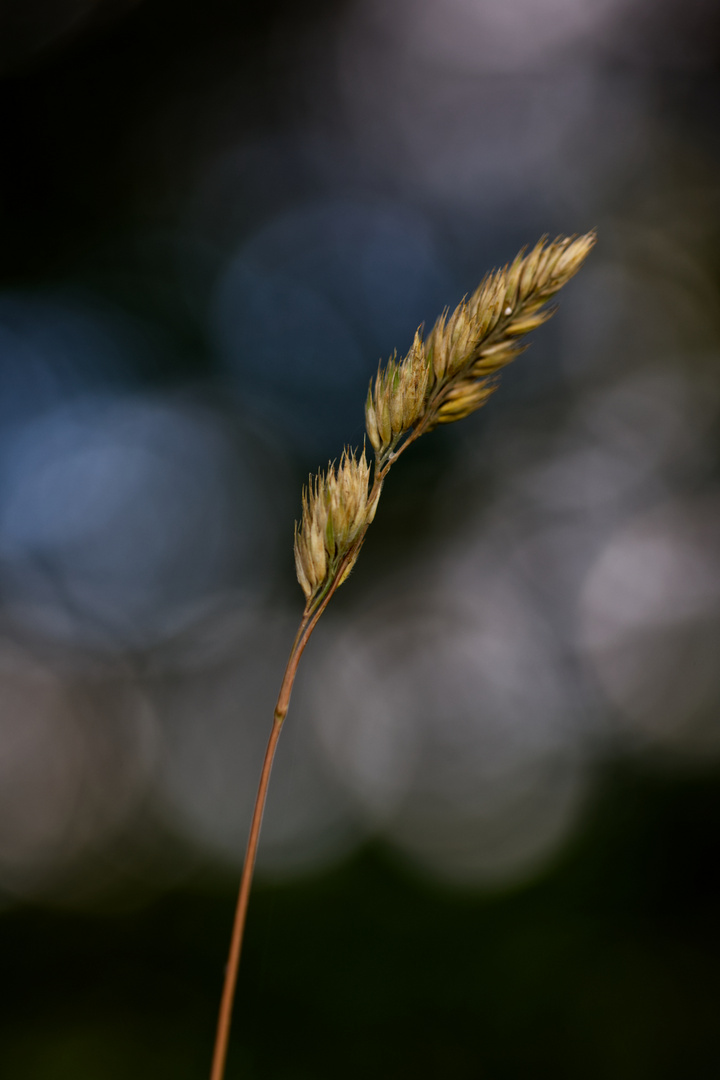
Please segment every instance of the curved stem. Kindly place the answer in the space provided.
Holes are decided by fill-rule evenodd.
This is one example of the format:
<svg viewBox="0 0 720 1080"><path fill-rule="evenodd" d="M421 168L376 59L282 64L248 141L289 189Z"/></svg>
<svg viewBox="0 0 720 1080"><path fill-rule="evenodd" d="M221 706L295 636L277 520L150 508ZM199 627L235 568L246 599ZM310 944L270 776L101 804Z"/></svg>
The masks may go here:
<svg viewBox="0 0 720 1080"><path fill-rule="evenodd" d="M270 776L276 749L283 723L287 712L300 658L321 615L338 586L349 557L349 553L340 565L337 574L317 608L305 611L288 660L275 709L272 728L267 746L254 807L235 914L218 1020L210 1080L222 1080L224 1075L240 957L262 821Z"/></svg>
<svg viewBox="0 0 720 1080"><path fill-rule="evenodd" d="M211 1080L222 1080L225 1068L236 983L250 891L268 785L274 756L283 721L275 719L266 751L254 810L237 903L218 1021L211 1073Z"/></svg>

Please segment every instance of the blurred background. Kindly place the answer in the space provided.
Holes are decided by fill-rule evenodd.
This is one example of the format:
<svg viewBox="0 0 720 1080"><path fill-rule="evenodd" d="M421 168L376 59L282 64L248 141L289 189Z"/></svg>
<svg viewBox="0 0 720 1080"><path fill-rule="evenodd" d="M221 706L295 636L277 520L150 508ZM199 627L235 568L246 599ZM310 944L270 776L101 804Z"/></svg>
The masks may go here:
<svg viewBox="0 0 720 1080"><path fill-rule="evenodd" d="M414 332L538 236L599 228L599 245L550 322L480 414L424 439L394 470L358 567L329 610L305 655L270 789L227 1078L647 1079L720 1075L720 718L720 9L710 0L269 0L4 0L0 5L0 1013L0 1075L31 1080L186 1080L206 1076L246 831L279 680L303 605L292 564L292 527L306 475L363 438L364 390L380 359L408 349Z"/></svg>

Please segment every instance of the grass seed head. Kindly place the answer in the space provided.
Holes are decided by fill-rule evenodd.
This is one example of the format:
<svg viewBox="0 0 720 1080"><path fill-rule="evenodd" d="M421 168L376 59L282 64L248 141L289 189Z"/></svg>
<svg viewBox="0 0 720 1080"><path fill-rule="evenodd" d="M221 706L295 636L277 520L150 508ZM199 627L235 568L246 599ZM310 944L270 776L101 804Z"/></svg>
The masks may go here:
<svg viewBox="0 0 720 1080"><path fill-rule="evenodd" d="M409 353L400 361L395 353L370 384L365 407L367 435L377 457L373 491L368 491L369 469L365 456L344 451L339 464L312 478L303 493L302 519L295 531L295 556L298 579L310 606L329 583L345 580L357 556L366 530L374 516L385 472L406 442L440 424L455 422L482 407L498 387L498 372L528 347L519 340L546 322L555 311L547 303L579 269L596 241L594 231L579 237L542 238L528 253L524 248L510 264L487 275L470 297L465 297L453 312L443 311L425 340L418 329Z"/></svg>
<svg viewBox="0 0 720 1080"><path fill-rule="evenodd" d="M408 355L399 363L395 355L378 374L367 395L366 424L369 439L379 459L386 460L402 436L420 423L424 432L439 424L460 419L484 404L497 386L487 380L518 356L526 347L517 341L551 318L555 309L547 303L578 270L596 241L594 231L579 237L542 238L528 254L524 248L509 265L486 276L472 295L461 302L452 314L443 311L424 342L419 330Z"/></svg>
<svg viewBox="0 0 720 1080"><path fill-rule="evenodd" d="M363 451L359 458L345 450L337 467L330 463L326 473L320 472L311 480L303 491L301 523L295 527L295 557L297 578L309 603L334 576L340 564L359 535L374 514L375 506L368 508L369 465Z"/></svg>

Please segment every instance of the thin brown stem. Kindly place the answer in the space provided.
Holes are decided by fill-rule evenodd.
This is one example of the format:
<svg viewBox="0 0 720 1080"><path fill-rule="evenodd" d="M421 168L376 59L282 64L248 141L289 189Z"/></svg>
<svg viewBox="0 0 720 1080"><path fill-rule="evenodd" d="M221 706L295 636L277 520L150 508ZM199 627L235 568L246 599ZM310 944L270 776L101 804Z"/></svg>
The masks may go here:
<svg viewBox="0 0 720 1080"><path fill-rule="evenodd" d="M290 698L299 660L316 621L305 615L292 648L281 686L274 714L273 724L264 759L252 818L236 908L218 1020L211 1072L211 1080L222 1080L225 1068L236 985L242 944L258 846L269 781L277 745Z"/></svg>
<svg viewBox="0 0 720 1080"><path fill-rule="evenodd" d="M283 721L274 719L262 769L258 792L255 804L236 909L218 1021L211 1073L211 1080L222 1080L224 1072L228 1046L233 1004L243 936L262 819L274 756Z"/></svg>
<svg viewBox="0 0 720 1080"><path fill-rule="evenodd" d="M222 1080L224 1075L240 957L262 821L270 776L276 749L283 723L287 712L300 658L319 619L337 587L348 560L349 553L340 565L333 581L315 609L306 610L291 650L275 708L272 729L267 746L255 802L237 902L218 1020L210 1080Z"/></svg>

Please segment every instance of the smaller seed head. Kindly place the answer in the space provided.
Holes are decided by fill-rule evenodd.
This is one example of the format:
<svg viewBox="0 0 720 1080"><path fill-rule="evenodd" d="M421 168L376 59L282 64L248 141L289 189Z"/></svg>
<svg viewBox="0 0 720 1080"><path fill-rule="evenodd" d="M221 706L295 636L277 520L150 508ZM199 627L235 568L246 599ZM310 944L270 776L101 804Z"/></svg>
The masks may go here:
<svg viewBox="0 0 720 1080"><path fill-rule="evenodd" d="M295 559L298 580L309 603L330 580L369 520L368 497L369 465L363 451L359 459L345 449L337 468L331 462L326 473L319 472L316 477L311 478L303 493L301 522L295 528Z"/></svg>

